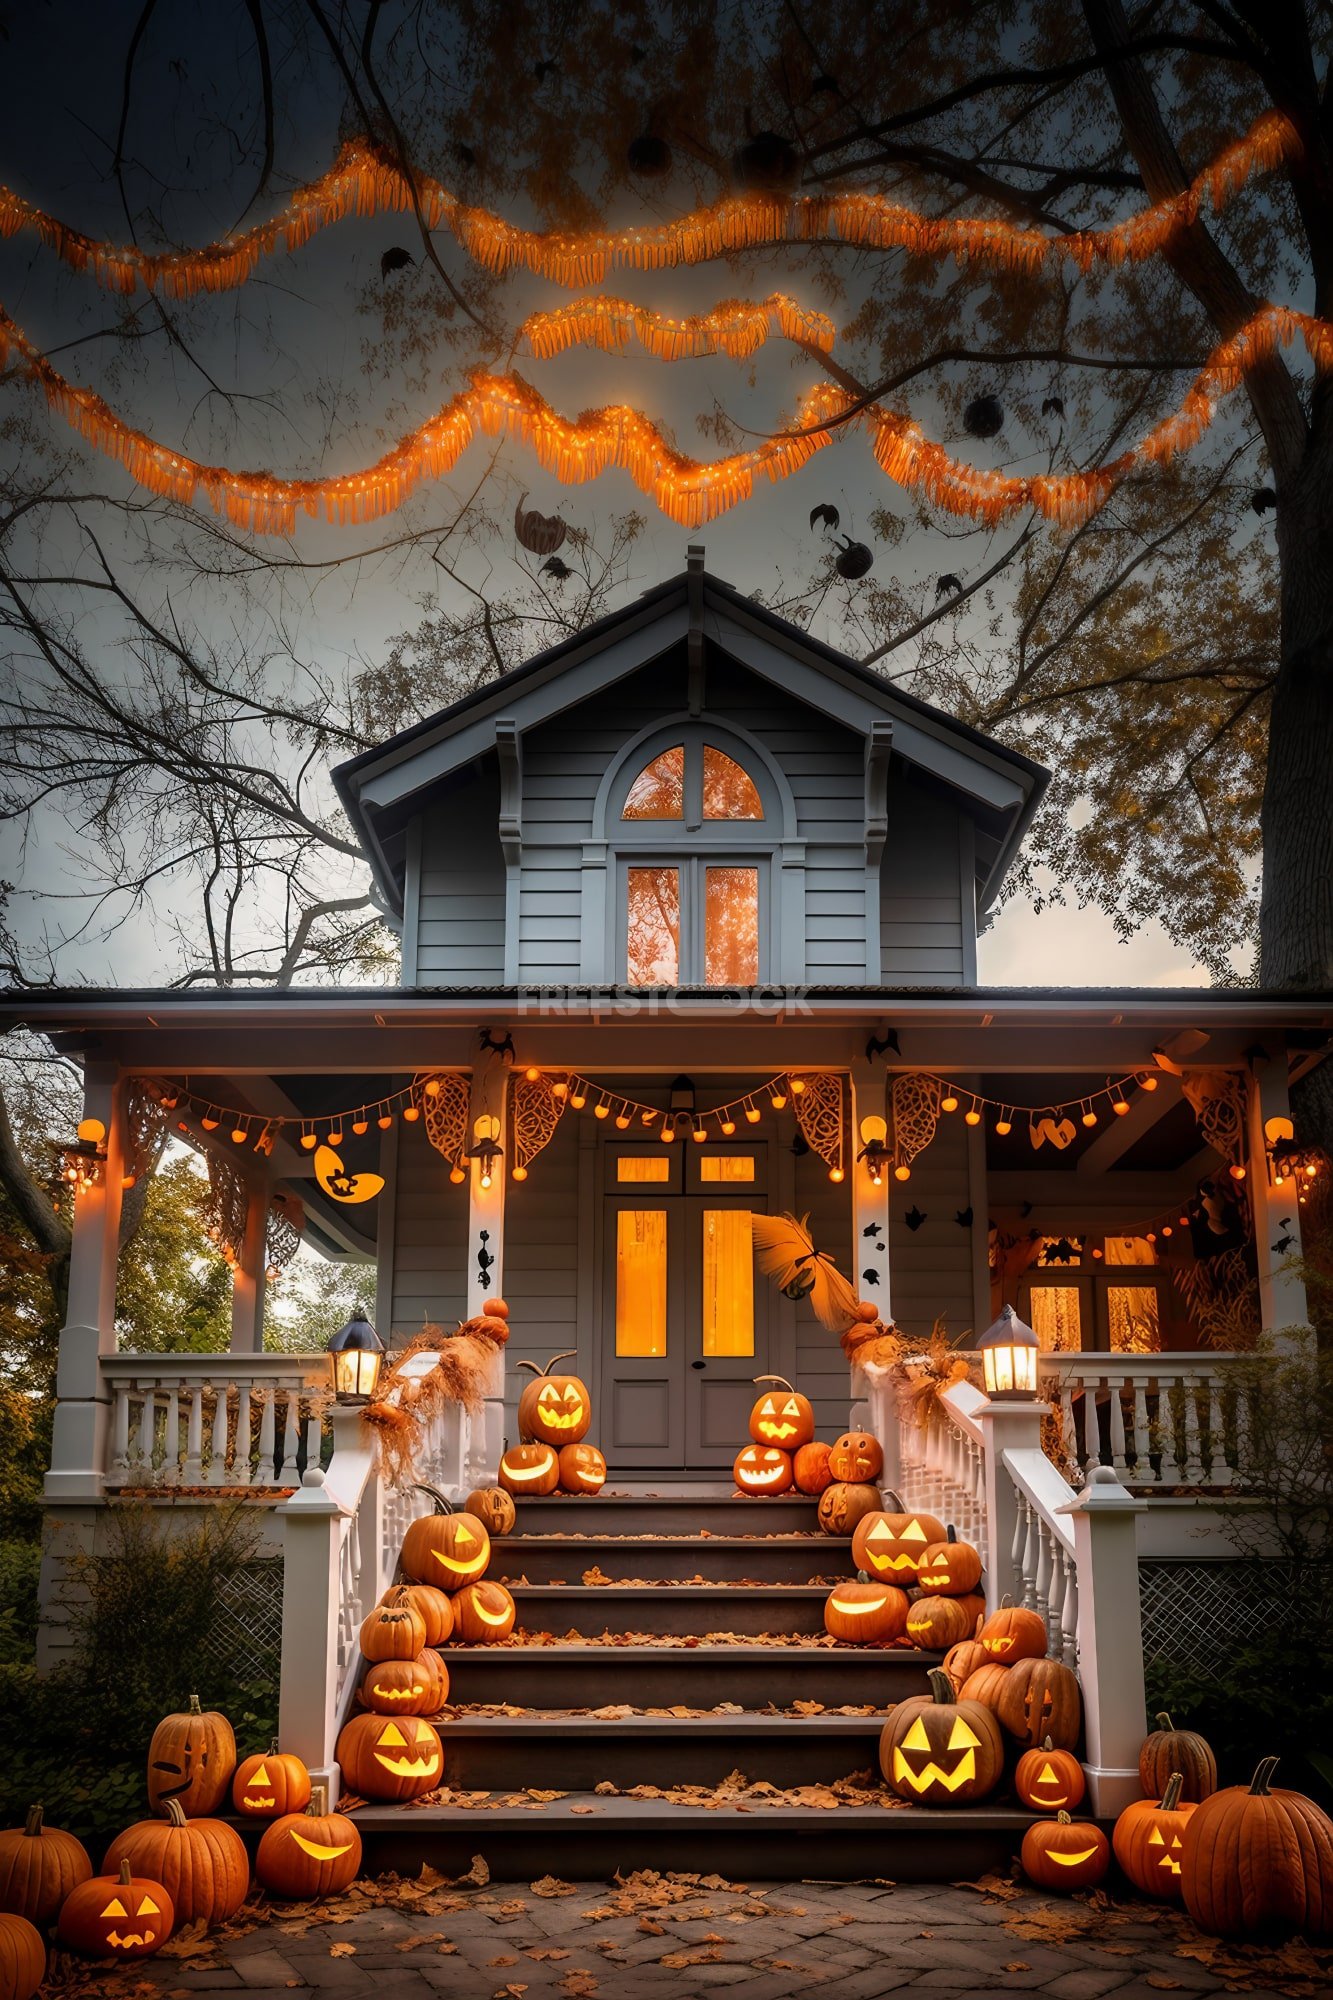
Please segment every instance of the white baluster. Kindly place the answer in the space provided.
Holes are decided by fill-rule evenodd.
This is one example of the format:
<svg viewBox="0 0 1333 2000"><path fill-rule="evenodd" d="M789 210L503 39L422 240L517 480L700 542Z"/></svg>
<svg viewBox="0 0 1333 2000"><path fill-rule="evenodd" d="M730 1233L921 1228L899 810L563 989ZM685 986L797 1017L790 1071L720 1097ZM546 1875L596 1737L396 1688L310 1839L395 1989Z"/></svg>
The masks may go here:
<svg viewBox="0 0 1333 2000"><path fill-rule="evenodd" d="M1184 1477L1187 1484L1197 1486L1203 1482L1204 1470L1201 1458L1197 1400L1199 1381L1198 1375L1190 1374L1182 1377L1184 1412L1185 1444L1185 1457Z"/></svg>
<svg viewBox="0 0 1333 2000"><path fill-rule="evenodd" d="M1038 1563L1037 1549L1039 1526L1036 1510L1025 1495L1022 1500L1025 1528L1022 1562L1023 1604L1025 1608L1036 1610L1036 1578Z"/></svg>
<svg viewBox="0 0 1333 2000"><path fill-rule="evenodd" d="M202 1411L203 1395L202 1386L196 1382L190 1388L190 1401L187 1427L186 1454L183 1469L183 1483L188 1486L202 1485Z"/></svg>
<svg viewBox="0 0 1333 2000"><path fill-rule="evenodd" d="M1114 1377L1109 1377L1109 1432L1112 1465L1123 1481L1127 1472L1126 1443L1122 1387Z"/></svg>
<svg viewBox="0 0 1333 2000"><path fill-rule="evenodd" d="M112 1424L111 1463L112 1482L118 1484L126 1483L129 1471L130 1385L122 1381L116 1384Z"/></svg>
<svg viewBox="0 0 1333 2000"><path fill-rule="evenodd" d="M1160 1449L1161 1483L1171 1485L1182 1483L1183 1469L1178 1450L1176 1413L1172 1382L1168 1376L1158 1376L1157 1381L1158 1403L1157 1427Z"/></svg>
<svg viewBox="0 0 1333 2000"><path fill-rule="evenodd" d="M151 1476L154 1466L156 1435L156 1389L154 1383L140 1384L142 1395L138 1439L139 1478L146 1482Z"/></svg>
<svg viewBox="0 0 1333 2000"><path fill-rule="evenodd" d="M1067 1478L1075 1485L1079 1484L1080 1472L1078 1449L1078 1437L1073 1394L1074 1383L1071 1373L1064 1373L1061 1382L1060 1404L1062 1421L1062 1435L1066 1463L1063 1469Z"/></svg>
<svg viewBox="0 0 1333 2000"><path fill-rule="evenodd" d="M1208 1379L1208 1429L1210 1438L1211 1458L1208 1483L1215 1488L1225 1488L1234 1484L1234 1472L1226 1453L1225 1418L1220 1370L1213 1368Z"/></svg>
<svg viewBox="0 0 1333 2000"><path fill-rule="evenodd" d="M1064 1560L1064 1549L1058 1538L1051 1536L1050 1575L1047 1596L1047 1624L1053 1656L1058 1657L1060 1648L1059 1638L1061 1614L1067 1581Z"/></svg>
<svg viewBox="0 0 1333 2000"><path fill-rule="evenodd" d="M1072 1668L1077 1667L1078 1651L1077 1639L1078 1621L1078 1577L1073 1551L1062 1547L1062 1566L1065 1578L1065 1586L1060 1619L1060 1654L1065 1664Z"/></svg>
<svg viewBox="0 0 1333 2000"><path fill-rule="evenodd" d="M1016 1493L1015 1524L1010 1555L1011 1577L1015 1599L1018 1603L1024 1602L1023 1559L1028 1525L1026 1516L1027 1502L1022 1493Z"/></svg>
<svg viewBox="0 0 1333 2000"><path fill-rule="evenodd" d="M179 1384L173 1381L167 1386L164 1432L164 1452L162 1474L164 1482L174 1486L181 1482L180 1462L181 1456L179 1426Z"/></svg>
<svg viewBox="0 0 1333 2000"><path fill-rule="evenodd" d="M237 1411L232 1473L233 1484L247 1487L251 1482L251 1380L242 1377L237 1384Z"/></svg>
<svg viewBox="0 0 1333 2000"><path fill-rule="evenodd" d="M1085 1478L1101 1463L1097 1403L1099 1377L1093 1372L1083 1377L1084 1474Z"/></svg>
<svg viewBox="0 0 1333 2000"><path fill-rule="evenodd" d="M275 1480L276 1422L275 1410L276 1402L276 1392L272 1384L266 1382L260 1387L261 1409L259 1432L258 1459L255 1476L258 1483L265 1486L272 1486Z"/></svg>
<svg viewBox="0 0 1333 2000"><path fill-rule="evenodd" d="M1034 1510L1037 1538L1036 1561L1033 1586L1034 1607L1045 1622L1049 1617L1054 1538L1048 1523Z"/></svg>
<svg viewBox="0 0 1333 2000"><path fill-rule="evenodd" d="M1147 1391L1148 1377L1137 1373L1132 1378L1133 1404L1133 1446L1134 1458L1133 1481L1139 1485L1155 1482L1158 1476L1150 1458L1150 1430L1147 1406Z"/></svg>
<svg viewBox="0 0 1333 2000"><path fill-rule="evenodd" d="M296 1484L297 1479L296 1463L299 1444L299 1393L293 1384L287 1388L285 1418L282 1446L282 1459L278 1472L278 1484L285 1486Z"/></svg>

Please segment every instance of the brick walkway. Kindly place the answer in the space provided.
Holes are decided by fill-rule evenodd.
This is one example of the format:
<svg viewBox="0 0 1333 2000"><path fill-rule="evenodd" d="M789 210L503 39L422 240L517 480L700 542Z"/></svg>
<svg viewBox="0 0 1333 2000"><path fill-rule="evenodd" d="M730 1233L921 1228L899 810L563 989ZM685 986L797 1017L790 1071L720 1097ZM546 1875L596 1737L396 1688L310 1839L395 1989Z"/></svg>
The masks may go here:
<svg viewBox="0 0 1333 2000"><path fill-rule="evenodd" d="M212 1940L179 1940L170 1954L101 1978L98 1995L189 2000L197 1993L245 1994L247 2000L285 2000L293 1990L337 2000L437 2000L690 2000L724 1992L738 2000L786 2000L818 1990L834 2000L862 2000L910 1990L941 2000L1015 1990L1075 2000L1150 2000L1164 1992L1326 1995L1333 1986L1333 1954L1294 1944L1279 1952L1203 1939L1182 1915L1109 1898L1050 1899L993 1878L980 1887L786 1882L740 1885L650 1877L608 1886L543 1882L462 1887L440 1881L359 1883L335 1904L246 1912L237 1928Z"/></svg>

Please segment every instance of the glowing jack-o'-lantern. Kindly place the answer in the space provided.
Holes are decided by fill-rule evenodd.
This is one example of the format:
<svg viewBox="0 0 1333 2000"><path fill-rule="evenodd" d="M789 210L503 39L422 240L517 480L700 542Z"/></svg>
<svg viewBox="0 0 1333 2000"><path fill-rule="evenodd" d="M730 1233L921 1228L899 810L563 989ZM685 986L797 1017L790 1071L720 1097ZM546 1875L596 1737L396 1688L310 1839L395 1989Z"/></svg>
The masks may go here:
<svg viewBox="0 0 1333 2000"><path fill-rule="evenodd" d="M818 1498L832 1482L833 1476L830 1465L831 1446L827 1442L813 1441L797 1448L793 1456L793 1477L795 1486L801 1493Z"/></svg>
<svg viewBox="0 0 1333 2000"><path fill-rule="evenodd" d="M793 1482L791 1455L777 1447L751 1444L744 1447L736 1456L733 1467L734 1483L741 1492L752 1497L771 1497L780 1495L790 1489Z"/></svg>
<svg viewBox="0 0 1333 2000"><path fill-rule="evenodd" d="M490 1559L490 1539L486 1529L474 1514L454 1511L451 1503L432 1486L417 1487L431 1497L434 1511L411 1522L404 1537L400 1558L403 1571L416 1581L431 1583L451 1595L484 1574ZM421 1649L419 1645L403 1657L411 1657Z"/></svg>
<svg viewBox="0 0 1333 2000"><path fill-rule="evenodd" d="M880 1490L872 1484L833 1481L819 1498L817 1514L818 1525L825 1534L841 1537L852 1536L862 1520L880 1508L882 1501Z"/></svg>
<svg viewBox="0 0 1333 2000"><path fill-rule="evenodd" d="M103 1859L103 1873L116 1874L127 1861L134 1876L143 1875L162 1884L174 1905L175 1919L181 1925L204 1922L213 1927L229 1920L244 1901L250 1885L250 1860L240 1836L226 1822L213 1818L187 1819L177 1798L166 1800L165 1816L139 1821L116 1836Z"/></svg>
<svg viewBox="0 0 1333 2000"><path fill-rule="evenodd" d="M465 1587L456 1600L458 1637L469 1643L478 1644L496 1643L508 1637L515 1625L516 1607L511 1593L500 1583L487 1579Z"/></svg>
<svg viewBox="0 0 1333 2000"><path fill-rule="evenodd" d="M1132 1802L1118 1817L1112 1835L1113 1852L1123 1872L1139 1891L1156 1900L1183 1902L1182 1864L1186 1826L1197 1805L1182 1801L1183 1773L1172 1773L1161 1801L1147 1800Z"/></svg>
<svg viewBox="0 0 1333 2000"><path fill-rule="evenodd" d="M187 1711L167 1716L155 1727L149 1746L147 1784L149 1802L154 1811L161 1811L169 1799L177 1800L187 1818L211 1815L227 1798L236 1762L236 1744L231 1725L220 1712L202 1712L198 1695L190 1695Z"/></svg>
<svg viewBox="0 0 1333 2000"><path fill-rule="evenodd" d="M551 1374L556 1362L572 1357L574 1349L554 1356L540 1369L532 1362L519 1362L519 1368L531 1370L535 1379L525 1386L519 1398L517 1415L520 1438L525 1442L543 1442L559 1448L565 1444L581 1442L591 1425L590 1393L583 1381L573 1374Z"/></svg>
<svg viewBox="0 0 1333 2000"><path fill-rule="evenodd" d="M1045 1657L1048 1645L1048 1635L1044 1620L1034 1611L1011 1605L1006 1601L986 1619L978 1635L979 1642L990 1657L1001 1664L1012 1664L1020 1659Z"/></svg>
<svg viewBox="0 0 1333 2000"><path fill-rule="evenodd" d="M516 1524L516 1507L512 1495L500 1486L471 1491L464 1504L465 1510L481 1521L492 1538L504 1537L512 1533Z"/></svg>
<svg viewBox="0 0 1333 2000"><path fill-rule="evenodd" d="M1086 1780L1082 1765L1070 1751L1055 1748L1048 1735L1041 1747L1025 1751L1019 1759L1014 1772L1014 1790L1021 1802L1036 1811L1047 1812L1076 1808L1085 1796Z"/></svg>
<svg viewBox="0 0 1333 2000"><path fill-rule="evenodd" d="M1067 1894L1100 1882L1108 1871L1111 1849L1104 1833L1094 1824L1073 1821L1069 1813L1061 1810L1054 1820L1037 1820L1025 1832L1019 1852L1023 1869L1033 1884Z"/></svg>
<svg viewBox="0 0 1333 2000"><path fill-rule="evenodd" d="M922 1552L916 1579L918 1587L927 1593L960 1597L975 1591L981 1579L982 1565L979 1551L973 1546L956 1540L954 1532L950 1527L946 1540L926 1545Z"/></svg>
<svg viewBox="0 0 1333 2000"><path fill-rule="evenodd" d="M1180 1796L1183 1801L1199 1803L1217 1789L1217 1767L1214 1753L1204 1737L1193 1730L1176 1729L1169 1714L1160 1712L1156 1717L1157 1727L1146 1739L1140 1751L1139 1764L1140 1778L1146 1798L1163 1796L1172 1775L1179 1772L1182 1779Z"/></svg>
<svg viewBox="0 0 1333 2000"><path fill-rule="evenodd" d="M1081 1698L1077 1678L1070 1669L1055 1660L1025 1658L1008 1667L993 1662L971 1675L962 1688L963 1697L979 1700L992 1708L1005 1731L1026 1747L1036 1747L1049 1738L1056 1748L1074 1749L1081 1729ZM953 1601L941 1599L932 1601L941 1604Z"/></svg>
<svg viewBox="0 0 1333 2000"><path fill-rule="evenodd" d="M336 1755L348 1788L369 1798L388 1801L417 1797L439 1785L443 1774L443 1751L440 1737L430 1722L418 1717L385 1717L374 1713L352 1717L338 1736Z"/></svg>
<svg viewBox="0 0 1333 2000"><path fill-rule="evenodd" d="M883 1472L884 1460L882 1446L873 1435L862 1432L848 1432L835 1441L831 1448L830 1463L833 1480L853 1484L875 1483Z"/></svg>
<svg viewBox="0 0 1333 2000"><path fill-rule="evenodd" d="M813 1407L807 1398L797 1392L786 1378L774 1375L754 1377L755 1383L776 1383L777 1389L766 1392L753 1405L749 1421L750 1438L757 1444L778 1447L791 1453L813 1440L815 1425Z"/></svg>
<svg viewBox="0 0 1333 2000"><path fill-rule="evenodd" d="M592 1494L600 1492L606 1481L607 1471L605 1458L597 1447L584 1442L562 1446L559 1455L559 1483L562 1491L573 1494L583 1493Z"/></svg>
<svg viewBox="0 0 1333 2000"><path fill-rule="evenodd" d="M535 1442L524 1442L507 1448L499 1462L498 1475L501 1486L516 1496L547 1496L558 1488L560 1473L559 1454L553 1445Z"/></svg>
<svg viewBox="0 0 1333 2000"><path fill-rule="evenodd" d="M944 1540L946 1531L943 1523L926 1514L875 1512L866 1516L859 1524L853 1539L852 1554L857 1566L904 1588L915 1587L920 1558L927 1546Z"/></svg>
<svg viewBox="0 0 1333 2000"><path fill-rule="evenodd" d="M874 1581L862 1571L855 1581L836 1585L825 1602L824 1621L826 1631L836 1640L857 1644L885 1643L899 1636L904 1630L908 1613L908 1600L905 1593L893 1586Z"/></svg>
<svg viewBox="0 0 1333 2000"><path fill-rule="evenodd" d="M302 1811L285 1815L266 1830L259 1844L255 1862L258 1879L272 1895L304 1899L342 1891L356 1877L362 1861L362 1842L355 1824L343 1814L325 1812L312 1803Z"/></svg>
<svg viewBox="0 0 1333 2000"><path fill-rule="evenodd" d="M311 1776L303 1761L293 1754L279 1752L278 1739L274 1738L268 1752L249 1755L238 1766L232 1783L232 1801L234 1809L245 1818L274 1819L284 1814L303 1810L311 1796Z"/></svg>
<svg viewBox="0 0 1333 2000"><path fill-rule="evenodd" d="M360 1692L365 1705L376 1713L396 1715L430 1715L436 1713L447 1698L449 1683L447 1668L434 1649L425 1648L412 1660L390 1660L372 1664L362 1680Z"/></svg>
<svg viewBox="0 0 1333 2000"><path fill-rule="evenodd" d="M54 1920L69 1893L92 1875L92 1863L82 1843L73 1835L45 1825L42 1806L29 1807L23 1827L0 1833L0 1911L20 1916L43 1930Z"/></svg>
<svg viewBox="0 0 1333 2000"><path fill-rule="evenodd" d="M142 1958L156 1953L168 1939L176 1918L172 1900L163 1883L133 1874L128 1860L124 1860L116 1875L95 1876L72 1891L59 1914L59 1941L67 1949L98 1958Z"/></svg>
<svg viewBox="0 0 1333 2000"><path fill-rule="evenodd" d="M994 1718L982 1704L955 1698L951 1682L940 1668L929 1672L931 1695L900 1702L893 1708L880 1736L879 1760L883 1776L892 1789L910 1802L930 1806L957 1806L988 1795L995 1787L1003 1771L1003 1742Z"/></svg>
<svg viewBox="0 0 1333 2000"><path fill-rule="evenodd" d="M412 1603L405 1587L391 1588L363 1622L360 1631L360 1647L363 1657L372 1662L414 1659L424 1646L426 1629L424 1616Z"/></svg>
<svg viewBox="0 0 1333 2000"><path fill-rule="evenodd" d="M46 1977L47 1949L42 1933L26 1918L10 1911L0 1911L0 1991L6 2000L30 2000Z"/></svg>
<svg viewBox="0 0 1333 2000"><path fill-rule="evenodd" d="M952 1647L967 1639L975 1630L977 1615L973 1600L939 1596L934 1598L922 1596L911 1602L906 1627L906 1636L913 1645L922 1649L947 1653Z"/></svg>

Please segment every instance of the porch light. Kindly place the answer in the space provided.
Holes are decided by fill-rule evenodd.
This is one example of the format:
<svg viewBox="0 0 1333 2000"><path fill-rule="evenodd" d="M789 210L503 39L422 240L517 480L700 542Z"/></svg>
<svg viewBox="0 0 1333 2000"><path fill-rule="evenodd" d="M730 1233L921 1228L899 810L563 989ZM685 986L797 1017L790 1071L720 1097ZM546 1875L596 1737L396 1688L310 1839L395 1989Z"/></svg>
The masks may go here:
<svg viewBox="0 0 1333 2000"><path fill-rule="evenodd" d="M1007 1108L1003 1108L1000 1116L996 1121L994 1129L997 1136L1007 1136L1012 1132L1013 1126Z"/></svg>
<svg viewBox="0 0 1333 2000"><path fill-rule="evenodd" d="M863 1148L857 1158L865 1162L867 1173L873 1185L877 1187L882 1186L887 1150L887 1124L885 1118L877 1114L870 1114L861 1119L859 1130Z"/></svg>
<svg viewBox="0 0 1333 2000"><path fill-rule="evenodd" d="M1035 1332L1019 1318L1012 1306L1005 1306L997 1319L977 1343L982 1356L985 1394L993 1401L1018 1402L1035 1400L1037 1392L1037 1359L1039 1344Z"/></svg>
<svg viewBox="0 0 1333 2000"><path fill-rule="evenodd" d="M383 1343L371 1324L364 1317L354 1316L328 1339L327 1350L332 1358L336 1400L341 1404L358 1404L368 1402L375 1394L385 1350Z"/></svg>
<svg viewBox="0 0 1333 2000"><path fill-rule="evenodd" d="M63 1161L62 1178L76 1190L97 1184L102 1179L102 1169L107 1157L105 1124L98 1118L86 1118L79 1122L75 1141L57 1148Z"/></svg>
<svg viewBox="0 0 1333 2000"><path fill-rule="evenodd" d="M502 1154L502 1149L498 1141L501 1121L493 1114L483 1113L474 1120L474 1142L471 1149L471 1155L479 1164L479 1185L484 1190L490 1189Z"/></svg>

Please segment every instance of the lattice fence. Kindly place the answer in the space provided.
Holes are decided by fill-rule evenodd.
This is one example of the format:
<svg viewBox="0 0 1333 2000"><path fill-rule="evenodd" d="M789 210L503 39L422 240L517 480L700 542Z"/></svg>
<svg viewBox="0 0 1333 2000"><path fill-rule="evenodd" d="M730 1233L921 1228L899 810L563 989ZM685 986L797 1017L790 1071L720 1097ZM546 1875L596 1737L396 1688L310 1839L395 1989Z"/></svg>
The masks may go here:
<svg viewBox="0 0 1333 2000"><path fill-rule="evenodd" d="M219 1592L205 1650L223 1678L246 1682L271 1681L276 1688L280 1666L283 1593L283 1558L279 1555L256 1558L229 1580Z"/></svg>
<svg viewBox="0 0 1333 2000"><path fill-rule="evenodd" d="M1155 1560L1139 1562L1141 1612L1145 1662L1161 1661L1215 1675L1216 1665L1236 1648L1260 1643L1272 1628L1273 1606L1290 1586L1282 1565L1243 1560L1200 1562ZM1312 1612L1314 1629L1333 1616L1333 1577L1325 1578L1321 1603L1311 1607L1306 1596L1302 1619Z"/></svg>

